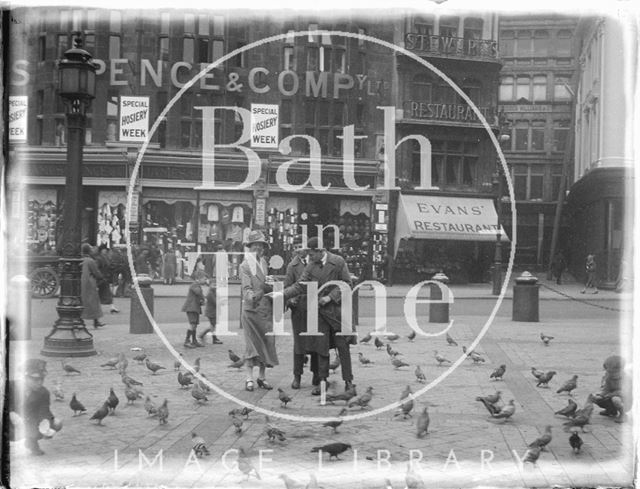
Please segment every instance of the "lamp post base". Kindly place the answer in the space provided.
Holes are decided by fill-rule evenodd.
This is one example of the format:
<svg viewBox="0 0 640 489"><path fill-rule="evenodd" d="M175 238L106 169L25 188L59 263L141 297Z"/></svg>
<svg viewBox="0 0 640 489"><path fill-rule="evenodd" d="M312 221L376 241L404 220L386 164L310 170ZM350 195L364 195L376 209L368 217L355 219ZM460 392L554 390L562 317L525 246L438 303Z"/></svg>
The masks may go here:
<svg viewBox="0 0 640 489"><path fill-rule="evenodd" d="M45 338L43 347L40 355L54 357L83 357L96 355L97 353L94 347L93 336L83 327L81 328L58 328Z"/></svg>

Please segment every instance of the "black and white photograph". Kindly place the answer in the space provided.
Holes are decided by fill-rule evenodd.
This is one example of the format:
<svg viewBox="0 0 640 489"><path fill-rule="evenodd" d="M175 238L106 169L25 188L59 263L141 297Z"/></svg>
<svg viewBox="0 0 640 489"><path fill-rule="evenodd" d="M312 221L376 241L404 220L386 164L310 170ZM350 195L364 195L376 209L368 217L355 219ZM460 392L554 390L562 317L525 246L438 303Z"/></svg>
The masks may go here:
<svg viewBox="0 0 640 489"><path fill-rule="evenodd" d="M276 3L236 2L2 2L2 195L0 224L2 351L2 488L117 487L319 489L553 488L634 487L637 479L638 420L638 340L635 331L637 213L635 167L640 130L639 9L627 1L581 4L465 1Z"/></svg>

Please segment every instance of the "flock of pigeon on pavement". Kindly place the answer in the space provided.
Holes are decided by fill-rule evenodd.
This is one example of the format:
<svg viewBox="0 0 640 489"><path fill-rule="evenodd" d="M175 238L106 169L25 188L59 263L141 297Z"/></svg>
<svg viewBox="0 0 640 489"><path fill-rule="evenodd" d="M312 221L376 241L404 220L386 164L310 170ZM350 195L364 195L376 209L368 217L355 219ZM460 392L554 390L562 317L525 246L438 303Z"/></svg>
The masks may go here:
<svg viewBox="0 0 640 489"><path fill-rule="evenodd" d="M117 369L124 385L124 394L128 405L144 398L144 408L148 416L156 418L161 425L169 422L169 410L167 398L159 407L141 389L142 383L127 375L128 359L121 353L100 365L104 368ZM584 406L578 410L578 405L569 397L567 406L553 413L568 419L563 423L565 431L572 431L568 444L575 453L579 453L583 442L576 428L585 433L584 426L589 423L593 408L593 399L590 393ZM344 406L336 418L321 425L332 429L334 434L343 422L342 417L352 408L368 409L374 395L371 385L359 396L354 385L350 390L338 393L327 391L325 398L327 403L343 402ZM200 357L195 361L193 371L182 372L180 359L173 363L180 389L189 389L195 404L207 403L210 389L198 376L207 378L200 370ZM396 370L412 366L401 358L403 354L394 348L400 335L385 335L386 345L379 337L369 333L358 342L362 345L368 345L373 340L376 350L385 349L391 366ZM500 389L493 394L476 398L487 410L491 418L505 422L511 419L516 411L515 400L503 403ZM542 435L530 443L521 462L535 464L552 439L552 427L547 424ZM89 419L94 420L100 425L109 414L113 414L120 401L112 387L109 396ZM400 397L401 406L393 417L409 418L414 407L414 398L411 386L407 385ZM339 455L351 448L349 443L336 442L312 448L312 452L329 453L329 460L339 459ZM265 415L264 433L270 442L286 442L286 433ZM238 457L238 468L247 479L251 476L261 479L245 450L240 447ZM241 435L243 431L243 422L249 418L252 409L244 407L232 409L229 413L237 435ZM427 401L416 419L416 437L422 438L429 434L430 421ZM142 348L131 348L134 352L133 360L146 366L152 375L166 367L152 362ZM537 387L548 388L556 372L550 371L546 372L530 367ZM192 433L192 452L199 458L210 454L205 440L196 433ZM300 484L283 473L282 478L287 489L319 487L313 474L308 484ZM484 364L486 360L482 355L463 346L461 351L476 365ZM558 394L565 392L570 396L572 391L576 389L578 376L574 376L557 389ZM502 381L507 371L506 365L501 364L488 375L490 381ZM69 404L75 416L82 414L87 410L74 393ZM277 388L278 398L283 409L295 400L281 388ZM230 368L240 369L245 362L229 349ZM406 475L407 487L420 487L413 484L421 478L409 468ZM453 363L435 349L434 358L438 367ZM416 365L414 373L417 383L426 383L426 377L420 365ZM62 368L67 375L82 373L66 361L62 359ZM65 400L59 381L53 391L56 401ZM375 363L359 351L358 357L363 368ZM549 346L553 337L540 333L540 338L544 346ZM447 332L445 338L449 347L457 347L458 343ZM337 355L330 365L330 369L333 373L341 366ZM410 342L414 341L416 335L414 331L407 337Z"/></svg>

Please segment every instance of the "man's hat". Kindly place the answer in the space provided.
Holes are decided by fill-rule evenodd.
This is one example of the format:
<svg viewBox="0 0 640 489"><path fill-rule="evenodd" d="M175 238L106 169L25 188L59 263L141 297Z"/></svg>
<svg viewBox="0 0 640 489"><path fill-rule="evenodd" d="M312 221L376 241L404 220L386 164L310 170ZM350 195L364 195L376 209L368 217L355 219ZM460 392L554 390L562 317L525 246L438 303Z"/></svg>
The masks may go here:
<svg viewBox="0 0 640 489"><path fill-rule="evenodd" d="M33 378L43 378L47 375L46 365L46 361L39 359L30 359L26 361L25 370L25 376Z"/></svg>
<svg viewBox="0 0 640 489"><path fill-rule="evenodd" d="M307 248L313 250L319 249L322 250L325 248L319 246L319 241L317 237L311 237L307 242Z"/></svg>
<svg viewBox="0 0 640 489"><path fill-rule="evenodd" d="M261 243L268 247L269 245L263 232L259 230L254 230L249 233L249 234L245 243L246 246L249 246L254 243Z"/></svg>

